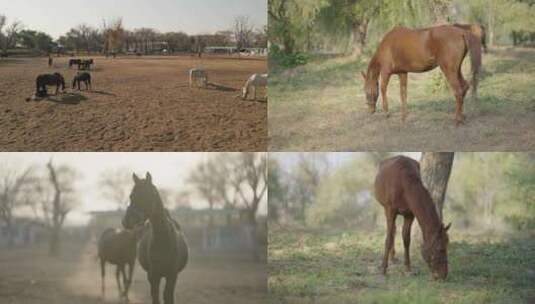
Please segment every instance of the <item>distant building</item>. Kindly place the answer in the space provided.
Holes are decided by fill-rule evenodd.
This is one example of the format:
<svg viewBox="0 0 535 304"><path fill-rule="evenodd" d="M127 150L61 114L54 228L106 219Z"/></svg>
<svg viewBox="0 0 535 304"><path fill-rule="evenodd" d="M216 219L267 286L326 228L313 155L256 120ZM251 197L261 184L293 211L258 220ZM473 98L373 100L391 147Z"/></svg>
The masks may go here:
<svg viewBox="0 0 535 304"><path fill-rule="evenodd" d="M184 231L191 249L207 254L228 253L240 253L252 251L259 239L258 235L265 235L265 225L266 221L265 217L258 218L259 228L256 235L253 235L253 229L248 222L245 211L240 209L213 209L215 210L204 209L200 210L196 209L182 208L171 211L171 216L178 221ZM92 216L88 227L94 237L98 238L105 229L110 228L122 228L121 221L126 211L120 210L112 211L99 211L89 212Z"/></svg>
<svg viewBox="0 0 535 304"><path fill-rule="evenodd" d="M0 228L0 248L5 248L11 246L15 247L28 246L47 240L47 230L44 223L28 218L14 218L10 229L4 223Z"/></svg>

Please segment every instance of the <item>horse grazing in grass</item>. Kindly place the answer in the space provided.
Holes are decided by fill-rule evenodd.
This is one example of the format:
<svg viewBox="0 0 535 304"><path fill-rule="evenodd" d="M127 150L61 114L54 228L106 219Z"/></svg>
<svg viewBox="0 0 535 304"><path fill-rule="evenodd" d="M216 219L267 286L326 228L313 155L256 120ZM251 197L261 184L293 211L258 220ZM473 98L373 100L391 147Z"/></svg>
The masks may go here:
<svg viewBox="0 0 535 304"><path fill-rule="evenodd" d="M53 74L43 74L39 75L36 79L36 96L46 96L47 94L47 85L54 85L56 86L56 90L55 94L57 95L59 91L60 85L62 89L62 91L65 91L65 81L63 77L60 73L55 73Z"/></svg>
<svg viewBox="0 0 535 304"><path fill-rule="evenodd" d="M123 230L108 228L102 234L98 243L98 255L100 260L101 270L101 286L102 298L105 298L105 266L106 262L116 265L116 279L119 292L119 297L128 300L128 292L131 284L137 251L137 242L139 234L139 230ZM121 288L121 274L123 281L123 288ZM126 273L125 266L128 266L128 274Z"/></svg>
<svg viewBox="0 0 535 304"><path fill-rule="evenodd" d="M70 68L74 65L80 65L82 61L81 59L70 59L69 62L69 68Z"/></svg>
<svg viewBox="0 0 535 304"><path fill-rule="evenodd" d="M159 288L161 279L165 277L166 283L163 295L165 304L174 304L174 292L178 274L185 268L188 260L188 247L185 238L179 225L170 216L168 212L164 207L157 189L152 183L152 178L149 172L144 179L140 179L133 173L134 186L129 197L131 201L122 222L124 227L128 229L144 223L148 219L150 223L149 227L143 235L138 248L139 261L144 270L147 272L148 278L151 288L151 295L153 304L159 304Z"/></svg>
<svg viewBox="0 0 535 304"><path fill-rule="evenodd" d="M91 89L91 76L89 73L85 72L80 72L73 78L72 87L74 89L75 89L77 85L78 90L81 90L80 86L80 82L83 82L85 85L87 90Z"/></svg>
<svg viewBox="0 0 535 304"><path fill-rule="evenodd" d="M452 25L454 26L470 32L479 39L480 39L482 47L484 52L487 53L488 50L486 42L486 29L483 25L477 24L462 24L456 23Z"/></svg>
<svg viewBox="0 0 535 304"><path fill-rule="evenodd" d="M411 228L414 218L416 218L422 231L423 243L421 252L424 259L430 268L434 279L446 279L448 272L447 249L449 240L447 232L451 224L444 226L428 191L423 184L420 174L420 167L418 162L405 156L397 156L385 160L381 163L375 181L375 196L377 200L384 208L387 224L387 234L385 244L385 250L382 265L382 271L385 276L387 270L389 256L394 259L395 220L397 215L402 215L404 219L402 235L405 252L405 264L407 271L411 271L409 251L411 234Z"/></svg>
<svg viewBox="0 0 535 304"><path fill-rule="evenodd" d="M463 107L464 98L470 86L463 77L461 71L461 65L468 51L470 53L472 69L472 96L477 97L477 90L478 76L481 64L481 40L468 31L449 25L443 25L429 28L417 29L411 29L404 27L397 27L386 34L370 62L366 73L362 72L365 84L365 90L368 107L371 113L375 113L377 100L379 95L379 75L381 79L381 92L384 112L388 113L387 88L391 75L396 74L400 77L402 122L406 120L407 113L407 73L412 72L427 72L439 66L453 90L456 100L456 121L458 125L464 122Z"/></svg>
<svg viewBox="0 0 535 304"><path fill-rule="evenodd" d="M251 75L242 88L242 92L241 97L242 99L247 100L248 96L250 95L252 90L253 100L257 100L257 89L258 87L262 87L266 88L268 84L268 74L255 74Z"/></svg>

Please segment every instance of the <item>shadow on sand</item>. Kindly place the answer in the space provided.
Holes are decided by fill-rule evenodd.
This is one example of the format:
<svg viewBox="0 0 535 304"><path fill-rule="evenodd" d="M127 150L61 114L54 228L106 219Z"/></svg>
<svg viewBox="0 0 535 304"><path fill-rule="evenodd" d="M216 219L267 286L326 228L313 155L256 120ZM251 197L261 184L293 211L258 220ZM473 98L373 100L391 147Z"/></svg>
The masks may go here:
<svg viewBox="0 0 535 304"><path fill-rule="evenodd" d="M45 100L50 101L57 103L63 104L74 105L78 104L82 101L84 101L88 99L84 96L78 93L63 93L65 94L48 96Z"/></svg>

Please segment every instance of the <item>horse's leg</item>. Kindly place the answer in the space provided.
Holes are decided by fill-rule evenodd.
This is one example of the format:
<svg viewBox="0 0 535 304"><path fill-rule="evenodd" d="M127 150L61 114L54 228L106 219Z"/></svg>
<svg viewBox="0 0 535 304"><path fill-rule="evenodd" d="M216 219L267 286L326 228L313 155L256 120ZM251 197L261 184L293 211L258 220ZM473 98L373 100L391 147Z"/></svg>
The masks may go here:
<svg viewBox="0 0 535 304"><path fill-rule="evenodd" d="M164 304L174 304L174 293L177 277L178 274L174 274L166 277L166 283L164 291Z"/></svg>
<svg viewBox="0 0 535 304"><path fill-rule="evenodd" d="M128 278L125 290L125 297L128 301L128 292L130 287L132 283L133 277L134 263L128 263L128 270L129 270L128 274Z"/></svg>
<svg viewBox="0 0 535 304"><path fill-rule="evenodd" d="M101 268L101 291L102 297L104 300L105 296L105 261L101 256L100 260Z"/></svg>
<svg viewBox="0 0 535 304"><path fill-rule="evenodd" d="M410 251L411 231L411 227L414 219L414 215L406 215L405 217L404 215L404 220L402 234L405 256L405 265L408 272L411 272L410 257Z"/></svg>
<svg viewBox="0 0 535 304"><path fill-rule="evenodd" d="M387 89L389 81L391 74L387 72L382 72L381 75L381 90L382 100L383 110L385 113L388 118L389 116L388 104L387 95Z"/></svg>
<svg viewBox="0 0 535 304"><path fill-rule="evenodd" d="M123 286L122 295L123 298L127 299L127 294L126 296L128 289L128 279L126 275L126 264L124 265L122 265L121 268Z"/></svg>
<svg viewBox="0 0 535 304"><path fill-rule="evenodd" d="M121 267L122 266L117 265L116 270L116 278L119 294L119 300L122 296L122 290L120 281Z"/></svg>
<svg viewBox="0 0 535 304"><path fill-rule="evenodd" d="M449 66L441 65L441 69L446 77L454 93L456 100L456 110L455 114L456 124L459 125L464 122L463 108L464 96L466 91L459 77L459 72L454 70Z"/></svg>
<svg viewBox="0 0 535 304"><path fill-rule="evenodd" d="M406 73L400 73L399 75L400 83L400 87L401 107L401 114L402 122L405 122L407 115L407 90L408 74Z"/></svg>
<svg viewBox="0 0 535 304"><path fill-rule="evenodd" d="M388 260L393 243L394 239L393 233L393 229L395 224L395 213L390 210L391 209L385 208L385 213L387 221L387 234L385 242L385 251L383 259L382 268L383 275L386 275L386 271L388 266Z"/></svg>
<svg viewBox="0 0 535 304"><path fill-rule="evenodd" d="M256 86L253 86L253 96L254 96L253 100L256 101L257 99L256 90Z"/></svg>
<svg viewBox="0 0 535 304"><path fill-rule="evenodd" d="M159 297L159 288L161 277L157 275L154 275L148 274L148 279L150 283L151 287L151 291L152 303L155 304L160 304Z"/></svg>
<svg viewBox="0 0 535 304"><path fill-rule="evenodd" d="M392 228L392 244L393 244L390 250L390 261L393 263L397 263L398 261L395 256L395 240L396 232L395 217L394 219L394 224Z"/></svg>

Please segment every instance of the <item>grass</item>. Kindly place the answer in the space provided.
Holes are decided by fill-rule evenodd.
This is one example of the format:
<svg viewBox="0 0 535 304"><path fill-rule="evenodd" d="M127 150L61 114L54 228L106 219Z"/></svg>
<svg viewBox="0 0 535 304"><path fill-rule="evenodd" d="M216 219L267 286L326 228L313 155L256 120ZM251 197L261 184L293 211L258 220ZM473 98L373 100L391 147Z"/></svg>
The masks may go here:
<svg viewBox="0 0 535 304"><path fill-rule="evenodd" d="M391 79L388 96L391 115L389 119L380 111L374 115L368 115L360 72L366 69L367 58L341 58L316 60L304 66L290 70L272 69L269 90L270 102L268 106L270 150L275 151L327 150L332 151L365 151L369 150L392 151L401 149L418 151L425 150L485 151L522 151L535 149L535 135L525 131L535 128L535 66L535 50L513 49L502 49L484 55L483 68L479 89L479 98L477 102L468 97L465 103L466 125L457 128L454 123L454 97L446 86L440 83L440 69L424 74L409 74L408 100L409 114L407 122L403 124L400 118L399 85L397 76ZM465 78L469 78L469 60L465 60L464 72Z"/></svg>
<svg viewBox="0 0 535 304"><path fill-rule="evenodd" d="M510 236L477 236L456 232L450 232L449 261L449 277L444 283L431 280L430 273L419 252L419 243L414 240L411 249L412 273L406 273L402 261L390 265L387 277L382 276L379 271L384 243L384 233L357 231L290 231L277 228L269 230L269 290L272 303L463 303L535 303L535 239ZM401 238L396 234L397 257L401 260L403 256Z"/></svg>

